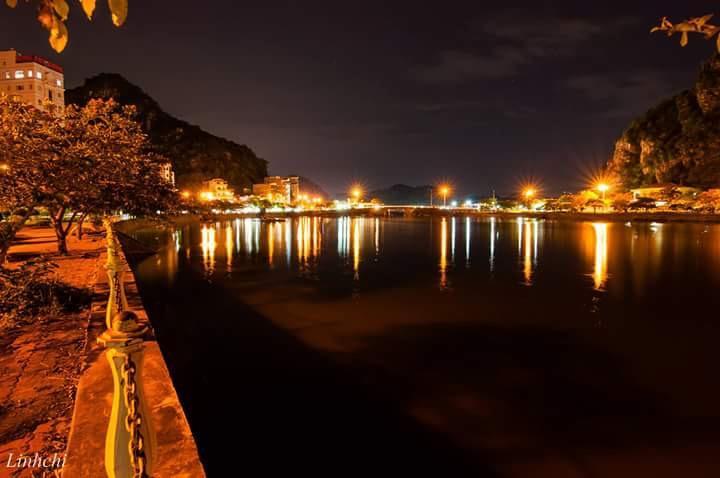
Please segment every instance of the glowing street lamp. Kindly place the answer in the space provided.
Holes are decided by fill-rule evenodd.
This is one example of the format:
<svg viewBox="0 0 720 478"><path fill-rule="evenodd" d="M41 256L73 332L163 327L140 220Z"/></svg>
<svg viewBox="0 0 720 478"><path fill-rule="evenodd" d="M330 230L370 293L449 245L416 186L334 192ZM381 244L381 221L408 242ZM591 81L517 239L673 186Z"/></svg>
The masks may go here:
<svg viewBox="0 0 720 478"><path fill-rule="evenodd" d="M532 186L528 186L522 190L522 196L524 199L527 208L531 210L532 202L533 198L537 195L537 190Z"/></svg>
<svg viewBox="0 0 720 478"><path fill-rule="evenodd" d="M362 197L363 192L360 186L353 186L350 192L351 196L355 201L355 202L359 202Z"/></svg>
<svg viewBox="0 0 720 478"><path fill-rule="evenodd" d="M599 183L597 186L598 191L601 191L603 202L605 199L606 192L610 189L610 186L606 183Z"/></svg>
<svg viewBox="0 0 720 478"><path fill-rule="evenodd" d="M190 197L190 192L186 190L187 191L182 191L181 196L185 199L189 199Z"/></svg>
<svg viewBox="0 0 720 478"><path fill-rule="evenodd" d="M0 166L0 171L7 172L5 171L9 171L10 167L9 164L3 163L1 163Z"/></svg>
<svg viewBox="0 0 720 478"><path fill-rule="evenodd" d="M447 185L442 185L439 190L443 198L443 206L445 207L447 204L447 199L448 195L451 191L449 186Z"/></svg>

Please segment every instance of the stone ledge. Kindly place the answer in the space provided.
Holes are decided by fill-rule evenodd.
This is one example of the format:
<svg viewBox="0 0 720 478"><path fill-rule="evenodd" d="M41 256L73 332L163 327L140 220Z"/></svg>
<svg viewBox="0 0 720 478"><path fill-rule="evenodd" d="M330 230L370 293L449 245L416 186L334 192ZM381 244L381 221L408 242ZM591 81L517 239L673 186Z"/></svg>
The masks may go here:
<svg viewBox="0 0 720 478"><path fill-rule="evenodd" d="M104 349L96 343L97 336L104 330L105 304L109 289L104 268L99 274L94 293L92 315L88 329L87 354L87 363L78 385L72 422L69 436L67 458L62 476L77 478L105 478L104 461L105 436L110 414L113 385L110 367L104 356ZM158 343L154 340L145 341L144 363L142 377L148 407L156 436L157 444L153 478L202 478L206 476L188 423L178 398ZM125 274L125 289L131 309L143 320L147 317L134 281L134 277L131 271Z"/></svg>

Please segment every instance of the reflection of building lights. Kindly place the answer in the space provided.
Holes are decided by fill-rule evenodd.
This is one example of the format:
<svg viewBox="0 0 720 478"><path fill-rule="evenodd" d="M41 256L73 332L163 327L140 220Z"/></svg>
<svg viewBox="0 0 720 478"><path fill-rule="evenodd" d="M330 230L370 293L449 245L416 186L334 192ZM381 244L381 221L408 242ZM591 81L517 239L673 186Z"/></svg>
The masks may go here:
<svg viewBox="0 0 720 478"><path fill-rule="evenodd" d="M273 265L274 247L274 243L275 237L274 230L275 226L272 222L268 224L267 233L268 255L268 262L271 269Z"/></svg>
<svg viewBox="0 0 720 478"><path fill-rule="evenodd" d="M215 259L216 239L215 241L216 233L215 228L204 225L201 231L201 235L202 239L201 246L203 257L203 262L204 268L207 273L212 273L215 265Z"/></svg>
<svg viewBox="0 0 720 478"><path fill-rule="evenodd" d="M227 269L229 273L232 267L233 247L233 230L229 222L225 229L225 238Z"/></svg>
<svg viewBox="0 0 720 478"><path fill-rule="evenodd" d="M595 243L594 264L593 279L595 289L600 290L604 288L608 276L607 269L608 239L608 224L604 223L594 223L592 224L595 234Z"/></svg>
<svg viewBox="0 0 720 478"><path fill-rule="evenodd" d="M440 253L440 287L444 289L447 285L447 227L447 221L444 216L441 221L441 230Z"/></svg>
<svg viewBox="0 0 720 478"><path fill-rule="evenodd" d="M466 265L470 265L470 252L471 230L471 217L466 217L465 226L466 240L465 249Z"/></svg>
<svg viewBox="0 0 720 478"><path fill-rule="evenodd" d="M496 229L495 231L496 221L495 217L490 217L490 248L489 255L490 271L492 272L494 270L495 250Z"/></svg>
<svg viewBox="0 0 720 478"><path fill-rule="evenodd" d="M8 171L10 168L9 164L3 163L1 164L0 165L0 171Z"/></svg>
<svg viewBox="0 0 720 478"><path fill-rule="evenodd" d="M360 222L364 218L353 218L353 260L354 279L359 281L360 248Z"/></svg>
<svg viewBox="0 0 720 478"><path fill-rule="evenodd" d="M456 232L456 218L452 216L451 223L451 261L454 265L455 259L455 254Z"/></svg>
<svg viewBox="0 0 720 478"><path fill-rule="evenodd" d="M526 285L532 285L532 262L532 251L533 231L531 223L529 221L525 221L525 228L524 251L523 272Z"/></svg>

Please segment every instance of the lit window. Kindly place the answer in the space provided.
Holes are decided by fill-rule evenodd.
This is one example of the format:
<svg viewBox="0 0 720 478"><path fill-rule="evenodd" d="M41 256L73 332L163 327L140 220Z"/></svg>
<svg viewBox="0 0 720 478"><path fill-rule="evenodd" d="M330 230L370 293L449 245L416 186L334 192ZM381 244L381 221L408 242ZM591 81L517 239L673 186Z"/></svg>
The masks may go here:
<svg viewBox="0 0 720 478"><path fill-rule="evenodd" d="M25 78L25 74L24 71L18 70L16 70L14 75L15 79L23 79Z"/></svg>
<svg viewBox="0 0 720 478"><path fill-rule="evenodd" d="M11 75L10 72L5 72L5 79L11 79Z"/></svg>
<svg viewBox="0 0 720 478"><path fill-rule="evenodd" d="M36 78L38 79L42 79L42 73L39 71L37 71L36 74Z"/></svg>
<svg viewBox="0 0 720 478"><path fill-rule="evenodd" d="M57 82L56 83L58 87L62 87L62 84L60 79L59 79L55 81Z"/></svg>
<svg viewBox="0 0 720 478"><path fill-rule="evenodd" d="M33 72L32 70L28 70L27 73L28 78L32 78L33 76Z"/></svg>

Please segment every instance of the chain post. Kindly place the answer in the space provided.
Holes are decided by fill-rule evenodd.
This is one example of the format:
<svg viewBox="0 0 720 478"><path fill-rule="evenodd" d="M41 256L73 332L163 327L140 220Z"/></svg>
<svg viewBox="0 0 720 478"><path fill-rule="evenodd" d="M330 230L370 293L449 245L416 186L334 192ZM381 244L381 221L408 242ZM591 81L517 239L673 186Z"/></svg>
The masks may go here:
<svg viewBox="0 0 720 478"><path fill-rule="evenodd" d="M106 436L105 457L105 468L109 478L146 478L150 477L155 439L153 430L150 426L150 416L147 412L144 397L141 376L143 361L144 337L148 331L147 326L138 323L136 314L129 311L122 311L115 315L108 329L97 340L107 348L106 356L112 370L114 386L110 419Z"/></svg>
<svg viewBox="0 0 720 478"><path fill-rule="evenodd" d="M120 245L112 225L110 217L103 220L106 232L107 256L106 266L110 291L106 311L106 325L109 330L112 321L116 314L120 312L128 309L127 299L124 288L124 277L127 265L123 259L120 250Z"/></svg>

